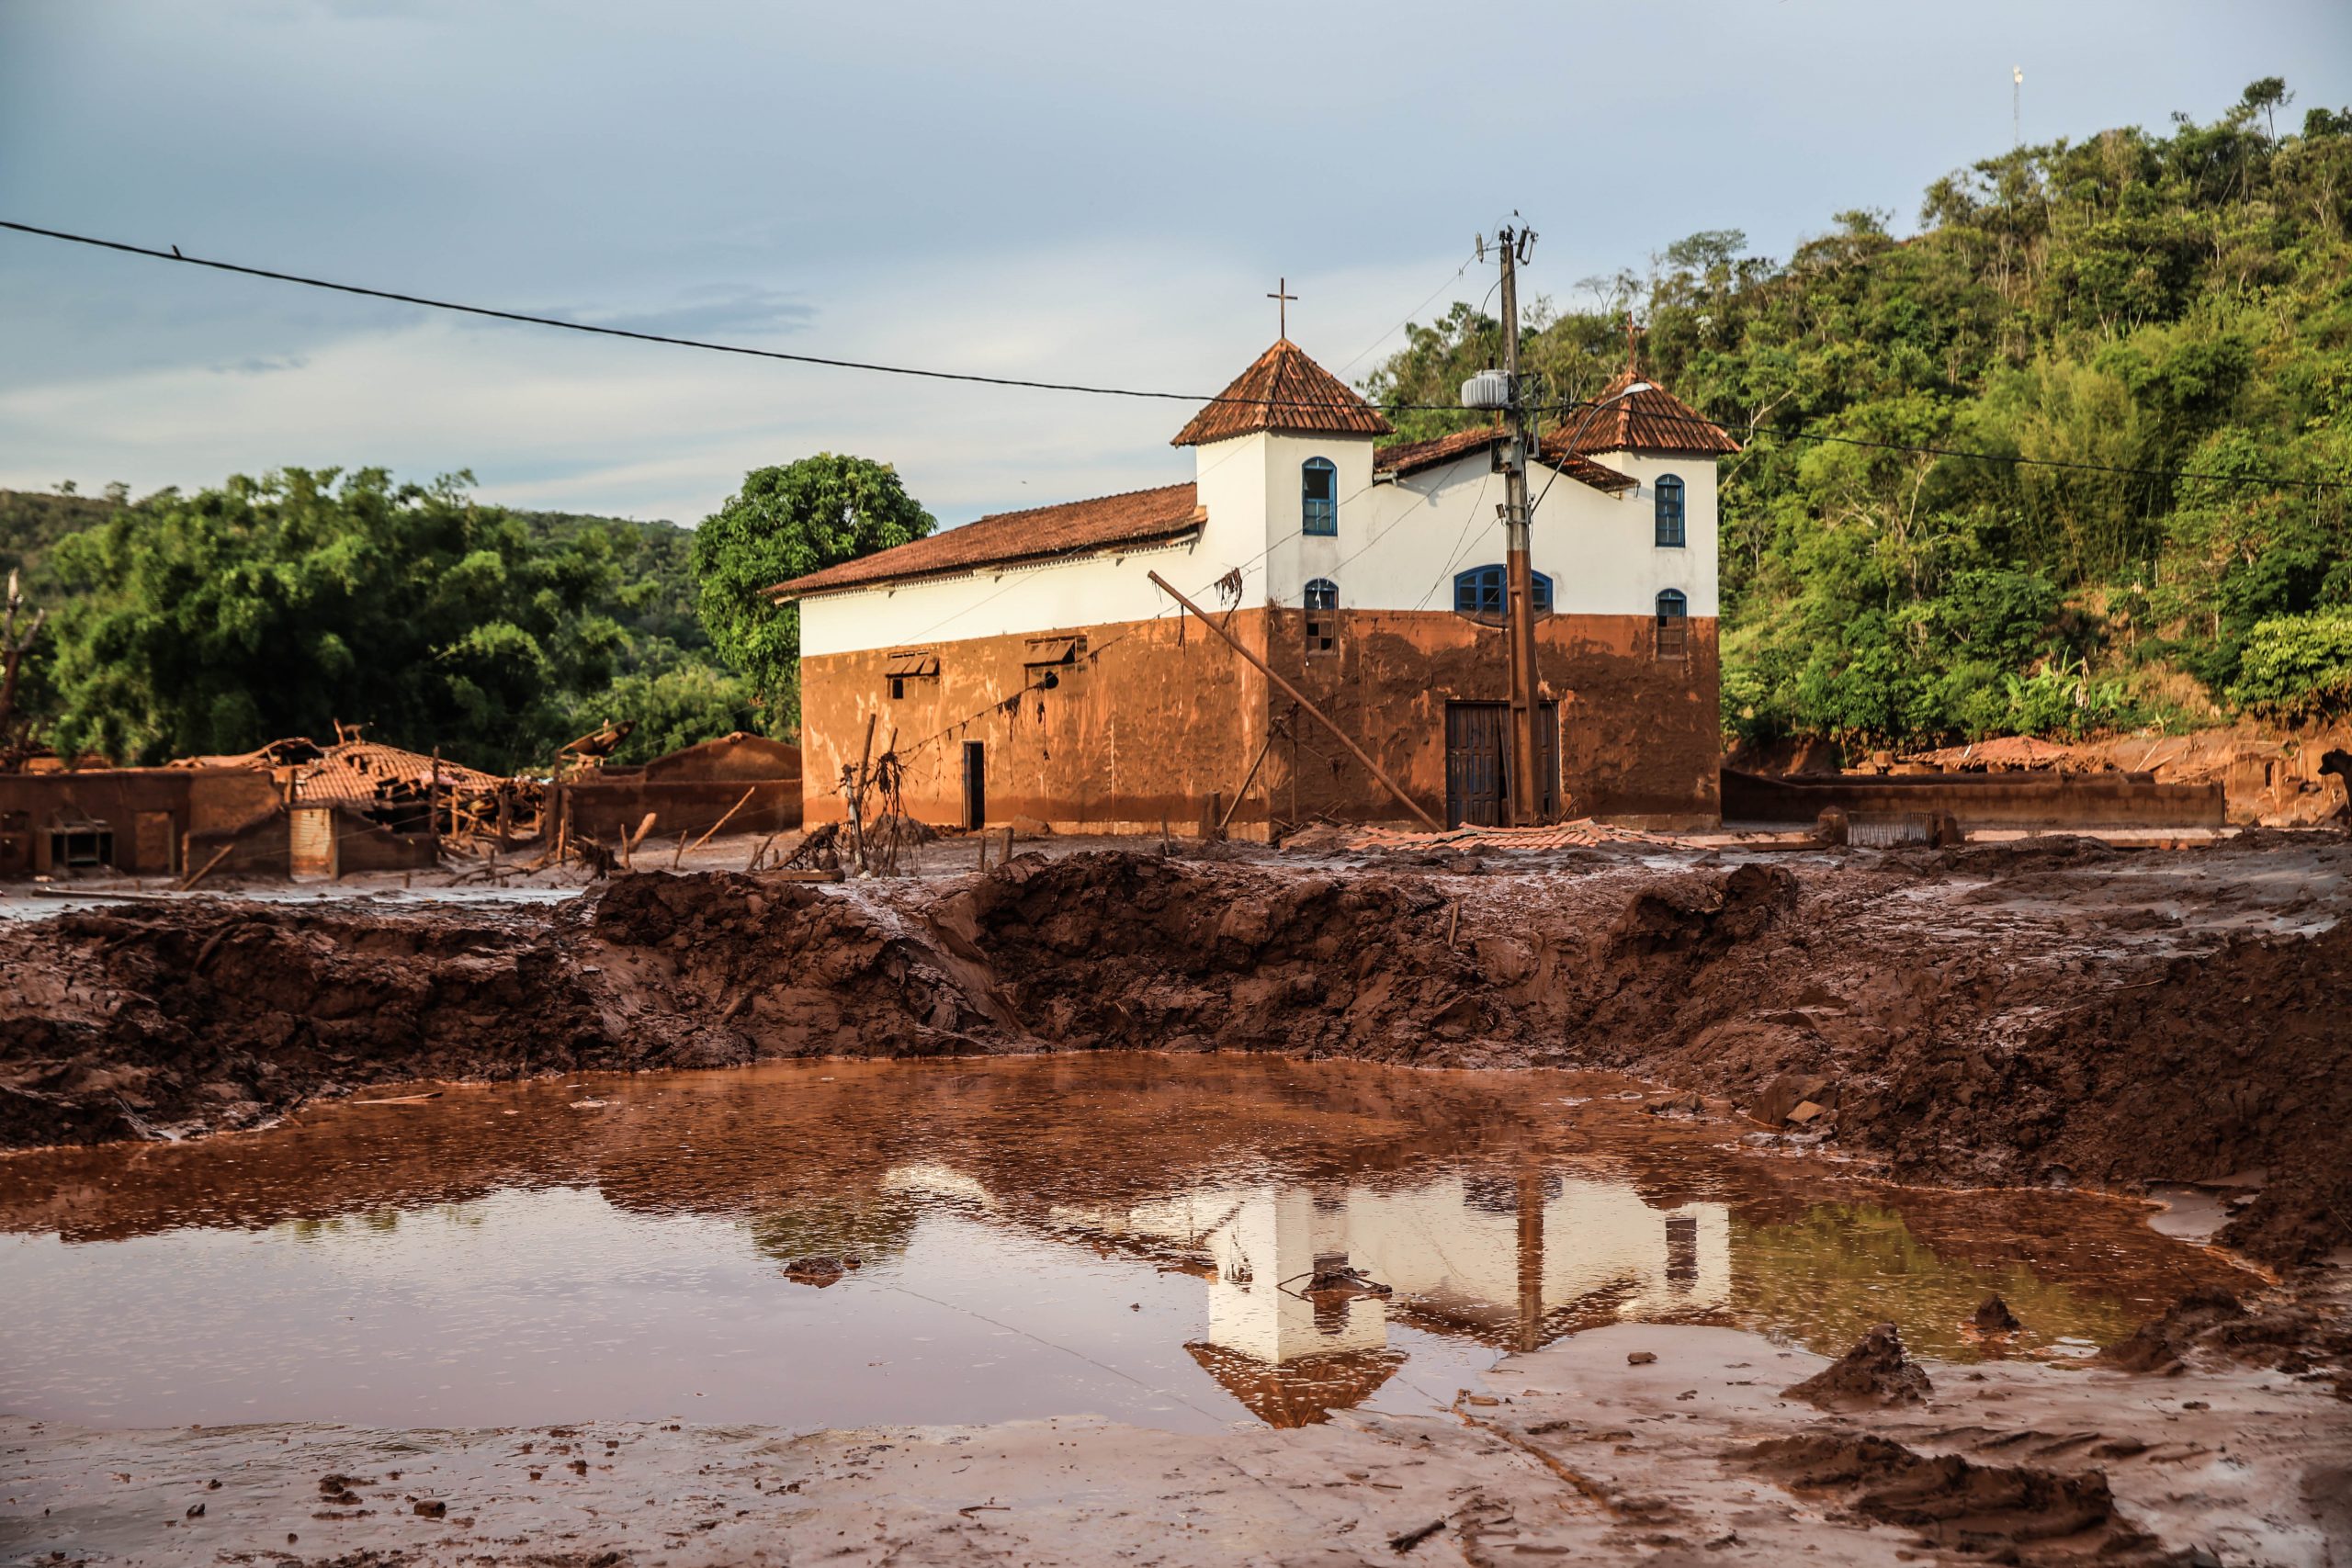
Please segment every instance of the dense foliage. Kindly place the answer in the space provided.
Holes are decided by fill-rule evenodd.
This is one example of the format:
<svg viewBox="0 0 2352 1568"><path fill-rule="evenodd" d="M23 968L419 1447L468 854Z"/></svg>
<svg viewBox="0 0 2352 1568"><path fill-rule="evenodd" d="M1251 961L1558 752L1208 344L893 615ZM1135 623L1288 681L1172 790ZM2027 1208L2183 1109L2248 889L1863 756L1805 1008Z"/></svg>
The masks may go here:
<svg viewBox="0 0 2352 1568"><path fill-rule="evenodd" d="M1750 256L1736 231L1703 231L1668 249L1646 276L1601 281L1602 310L1531 314L1525 358L1551 400L1589 396L1625 362L1625 313L1644 318L1643 370L1740 436L1747 450L1723 463L1722 560L1726 727L1752 739L1802 733L1913 743L2012 731L2072 735L2133 723L2202 723L2238 713L2321 718L2352 707L2346 641L2352 595L2352 111L2314 110L2293 130L2284 83L2268 79L2211 125L2178 117L2163 135L2130 129L2013 152L1939 180L1926 192L1916 235L1896 239L1884 214L1851 211L1783 263ZM1385 404L1440 402L1496 352L1498 323L1462 305L1374 373L1366 391ZM2116 473L1918 453L1923 446L2134 471ZM1400 411L1393 416L1408 435L1438 434L1467 416Z"/></svg>
<svg viewBox="0 0 2352 1568"><path fill-rule="evenodd" d="M545 768L561 742L612 717L636 720L623 761L758 722L748 686L711 664L687 573L688 533L671 525L505 511L471 501L462 475L427 486L394 484L383 471L288 470L186 496L170 490L139 502L0 492L0 558L24 568L32 599L56 613L34 659L27 699L61 750L95 750L126 762L243 750L287 734L330 735L333 720L364 724L371 736L492 768Z"/></svg>
<svg viewBox="0 0 2352 1568"><path fill-rule="evenodd" d="M854 457L824 454L783 465L747 473L741 488L695 530L692 555L701 620L719 655L744 676L783 726L797 733L798 716L797 670L799 621L797 605L775 606L763 592L776 583L929 535L935 524L931 514L908 495L893 467Z"/></svg>
<svg viewBox="0 0 2352 1568"><path fill-rule="evenodd" d="M28 667L22 703L62 752L95 751L124 762L243 751L286 735L330 736L334 721L363 724L368 736L497 770L544 770L562 742L614 720L635 726L613 760L633 762L738 728L797 734L797 613L772 606L758 592L781 580L927 534L933 522L885 465L828 455L755 471L702 530L556 513L513 512L474 502L462 474L424 485L397 484L382 470L285 470L188 495L169 490L134 502L116 485L103 498L0 491L0 570L22 567L32 601L54 614Z"/></svg>

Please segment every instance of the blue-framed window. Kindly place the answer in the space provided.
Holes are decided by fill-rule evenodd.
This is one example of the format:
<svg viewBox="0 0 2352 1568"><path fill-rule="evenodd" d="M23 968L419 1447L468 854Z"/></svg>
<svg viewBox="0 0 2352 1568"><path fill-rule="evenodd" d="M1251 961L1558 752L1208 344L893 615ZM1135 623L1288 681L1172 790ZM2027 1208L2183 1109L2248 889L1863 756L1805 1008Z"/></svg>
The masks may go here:
<svg viewBox="0 0 2352 1568"><path fill-rule="evenodd" d="M1308 581L1304 588L1305 630L1305 651L1310 657L1334 654L1337 647L1339 589L1333 581L1318 578Z"/></svg>
<svg viewBox="0 0 2352 1568"><path fill-rule="evenodd" d="M1659 477L1654 483L1656 525L1655 541L1657 547L1682 547L1686 545L1685 493L1683 481L1677 476L1666 475Z"/></svg>
<svg viewBox="0 0 2352 1568"><path fill-rule="evenodd" d="M1333 536L1337 535L1337 468L1329 459L1312 457L1302 465L1302 533L1310 536Z"/></svg>
<svg viewBox="0 0 2352 1568"><path fill-rule="evenodd" d="M1659 592L1656 599L1656 630L1657 656L1661 659L1680 659L1687 653L1688 600L1680 591L1668 589Z"/></svg>
<svg viewBox="0 0 2352 1568"><path fill-rule="evenodd" d="M1484 618L1500 619L1508 613L1508 573L1504 565L1488 565L1463 571L1455 576L1455 612ZM1553 583L1547 574L1532 573L1533 610L1540 615L1551 613L1553 605Z"/></svg>

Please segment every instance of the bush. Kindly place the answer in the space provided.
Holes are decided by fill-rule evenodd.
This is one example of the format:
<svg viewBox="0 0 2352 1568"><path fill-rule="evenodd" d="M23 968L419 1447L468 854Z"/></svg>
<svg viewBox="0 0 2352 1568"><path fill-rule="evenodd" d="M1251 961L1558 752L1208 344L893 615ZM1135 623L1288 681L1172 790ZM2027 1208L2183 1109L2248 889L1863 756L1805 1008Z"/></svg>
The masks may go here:
<svg viewBox="0 0 2352 1568"><path fill-rule="evenodd" d="M2328 716L2352 708L2352 608L2336 607L2303 615L2271 617L2256 623L2245 642L2238 663L2238 679L2227 689L2231 701L2257 713L2287 720Z"/></svg>

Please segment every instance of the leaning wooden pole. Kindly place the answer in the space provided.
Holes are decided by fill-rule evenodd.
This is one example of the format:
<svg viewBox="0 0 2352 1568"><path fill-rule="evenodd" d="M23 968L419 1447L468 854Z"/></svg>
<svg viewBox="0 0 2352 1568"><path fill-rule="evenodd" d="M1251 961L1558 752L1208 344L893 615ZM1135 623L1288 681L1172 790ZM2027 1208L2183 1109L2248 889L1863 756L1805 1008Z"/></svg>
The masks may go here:
<svg viewBox="0 0 2352 1568"><path fill-rule="evenodd" d="M1351 736L1292 684L1216 623L1207 613L1153 571L1147 574L1151 581L1192 614L1335 737L1388 793L1433 831L1444 831L1443 827L1393 780Z"/></svg>

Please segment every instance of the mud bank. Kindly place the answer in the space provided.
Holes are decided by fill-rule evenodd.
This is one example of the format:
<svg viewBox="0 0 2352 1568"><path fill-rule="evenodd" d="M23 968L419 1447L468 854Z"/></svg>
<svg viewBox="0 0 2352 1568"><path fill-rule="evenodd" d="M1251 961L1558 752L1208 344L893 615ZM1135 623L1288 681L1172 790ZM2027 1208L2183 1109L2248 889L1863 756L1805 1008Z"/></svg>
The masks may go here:
<svg viewBox="0 0 2352 1568"><path fill-rule="evenodd" d="M32 1559L393 1565L521 1561L557 1565L779 1562L1498 1564L1539 1560L1857 1564L1925 1559L2055 1563L2328 1562L2351 1529L2352 1439L2336 1404L2312 1390L2243 1371L2191 1371L2168 1379L2009 1362L1927 1368L1934 1388L1920 1403L1823 1414L1781 1392L1827 1364L1756 1336L1713 1328L1622 1325L1501 1362L1438 1416L1343 1416L1308 1429L1176 1436L1080 1417L978 1427L882 1428L797 1436L773 1428L662 1422L428 1432L282 1425L111 1433L0 1419L0 1542Z"/></svg>
<svg viewBox="0 0 2352 1568"><path fill-rule="evenodd" d="M86 1142L254 1126L311 1099L401 1080L737 1063L815 1054L906 1055L1114 1048L1269 1051L1434 1066L1589 1066L1624 1069L1746 1107L1762 1136L1860 1155L1901 1179L1989 1184L2236 1180L2258 1190L2223 1238L2275 1263L2304 1260L2352 1241L2352 931L2342 926L2352 853L2343 840L2276 837L2203 852L2121 851L2071 839L1939 852L1782 856L1748 863L1576 851L1517 866L1194 861L1110 851L1020 858L982 876L832 888L723 873L629 877L554 910L408 912L220 903L76 913L0 931L0 1145Z"/></svg>

